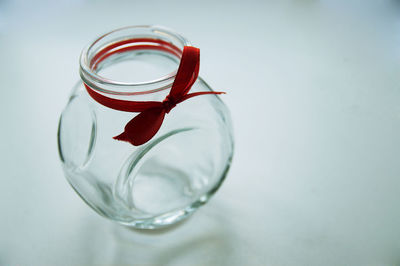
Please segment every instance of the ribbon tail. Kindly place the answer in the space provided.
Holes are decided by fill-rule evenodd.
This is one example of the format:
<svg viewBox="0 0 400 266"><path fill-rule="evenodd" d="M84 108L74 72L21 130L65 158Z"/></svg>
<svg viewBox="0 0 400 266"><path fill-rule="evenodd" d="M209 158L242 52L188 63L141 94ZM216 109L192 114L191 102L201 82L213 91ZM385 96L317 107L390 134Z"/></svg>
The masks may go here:
<svg viewBox="0 0 400 266"><path fill-rule="evenodd" d="M185 97L184 95L180 101L181 102L186 100L190 98L202 95L206 95L211 94L217 95L222 94L227 94L224 92L206 91L200 91L202 92L197 92L186 94Z"/></svg>
<svg viewBox="0 0 400 266"><path fill-rule="evenodd" d="M129 121L126 125L123 133L122 133L117 136L113 137L114 139L128 142L135 146L141 145L147 142L157 133L161 126L165 116L165 112L163 108L151 108L144 111L139 114Z"/></svg>

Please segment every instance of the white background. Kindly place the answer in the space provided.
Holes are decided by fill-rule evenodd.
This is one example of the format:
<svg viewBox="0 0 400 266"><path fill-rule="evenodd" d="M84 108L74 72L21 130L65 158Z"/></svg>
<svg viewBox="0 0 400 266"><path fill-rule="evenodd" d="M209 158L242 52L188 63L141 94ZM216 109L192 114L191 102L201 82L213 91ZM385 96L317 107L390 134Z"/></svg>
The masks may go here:
<svg viewBox="0 0 400 266"><path fill-rule="evenodd" d="M400 22L398 1L179 1L47 1L16 1L2 0L0 4L0 165L0 265L400 265ZM156 24L175 29L201 48L201 76L215 89L229 92L222 97L231 110L235 129L236 149L232 168L226 181L211 201L185 222L169 230L147 233L127 230L97 215L76 195L63 176L57 153L56 136L58 119L72 87L78 79L78 58L82 48L100 34L122 26Z"/></svg>

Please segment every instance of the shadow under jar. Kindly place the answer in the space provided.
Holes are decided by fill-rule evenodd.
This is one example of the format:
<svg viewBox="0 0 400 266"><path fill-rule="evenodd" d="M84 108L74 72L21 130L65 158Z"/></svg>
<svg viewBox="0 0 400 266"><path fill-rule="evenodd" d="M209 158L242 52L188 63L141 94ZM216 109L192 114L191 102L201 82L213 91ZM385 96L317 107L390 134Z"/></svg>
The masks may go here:
<svg viewBox="0 0 400 266"><path fill-rule="evenodd" d="M80 73L82 80L75 86L59 121L58 138L59 152L66 178L82 199L98 213L119 223L137 228L151 229L173 224L185 218L206 202L220 186L228 171L233 153L233 139L229 111L217 95L204 95L192 98L180 103L167 114L159 131L149 142L139 146L113 139L137 113L125 112L111 109L96 102L88 93L84 86L83 82L102 95L115 99L134 101L163 101L168 94L175 78L184 46L191 46L187 40L173 31L158 26L134 26L115 30L100 37L83 50L80 60ZM199 76L189 92L213 91ZM115 53L99 60L105 47L117 49Z"/></svg>

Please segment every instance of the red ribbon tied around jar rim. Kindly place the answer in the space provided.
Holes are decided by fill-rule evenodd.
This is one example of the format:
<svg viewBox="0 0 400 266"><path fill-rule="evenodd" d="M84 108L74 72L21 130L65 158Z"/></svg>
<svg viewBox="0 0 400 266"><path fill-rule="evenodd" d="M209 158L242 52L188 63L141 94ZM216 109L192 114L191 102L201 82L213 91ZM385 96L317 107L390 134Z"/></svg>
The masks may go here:
<svg viewBox="0 0 400 266"><path fill-rule="evenodd" d="M128 142L135 146L141 145L149 141L159 130L163 122L165 115L171 111L176 105L192 97L209 94L222 94L225 92L220 92L208 91L189 93L190 89L197 79L199 71L200 61L200 49L190 46L185 46L183 50L179 67L175 79L171 88L170 92L162 102L154 101L130 101L110 98L97 92L84 83L85 88L91 97L100 104L118 111L131 112L141 112L128 122L125 127L124 132L112 138L118 140Z"/></svg>

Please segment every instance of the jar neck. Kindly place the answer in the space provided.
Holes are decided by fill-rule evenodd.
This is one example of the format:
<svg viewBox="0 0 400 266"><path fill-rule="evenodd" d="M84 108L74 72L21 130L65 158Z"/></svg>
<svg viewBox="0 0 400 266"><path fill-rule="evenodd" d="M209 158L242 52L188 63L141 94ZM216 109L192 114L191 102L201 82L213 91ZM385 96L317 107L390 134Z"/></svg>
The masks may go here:
<svg viewBox="0 0 400 266"><path fill-rule="evenodd" d="M82 52L80 59L80 75L84 83L97 92L113 97L120 98L144 97L153 99L158 94L161 98L168 93L174 80L182 53L183 47L190 44L185 38L170 30L156 26L135 26L118 29L103 35L86 47ZM134 74L137 77L146 76L144 71L150 72L158 65L165 65L168 60L169 67L172 71L155 78L138 82L123 81L106 77L103 72L127 61L134 61L140 57L139 61L146 64L135 68L126 68L121 70ZM150 69L145 70L148 65Z"/></svg>

